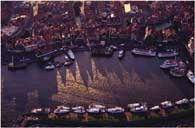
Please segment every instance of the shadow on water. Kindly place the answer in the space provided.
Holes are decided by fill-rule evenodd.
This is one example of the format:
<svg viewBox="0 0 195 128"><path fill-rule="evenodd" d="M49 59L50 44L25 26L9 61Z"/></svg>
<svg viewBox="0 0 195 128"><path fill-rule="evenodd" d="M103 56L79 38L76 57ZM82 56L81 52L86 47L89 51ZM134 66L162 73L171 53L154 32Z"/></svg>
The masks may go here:
<svg viewBox="0 0 195 128"><path fill-rule="evenodd" d="M26 70L22 70L14 72L7 71L7 67L3 66L1 71L3 80L4 80L2 95L3 100L8 100L16 97L16 106L17 111L23 111L27 102L27 94L37 90L39 95L39 99L40 106L48 106L56 102L49 99L52 95L57 93L57 83L56 79L57 71L59 71L62 77L62 81L66 83L66 71L68 68L76 79L76 73L79 69L81 79L85 82L82 86L88 85L88 75L93 79L93 72L94 68L100 72L105 79L109 81L110 77L121 79L118 81L123 81L124 77L124 72L128 72L130 81L132 76L132 72L136 74L140 80L141 84L134 83L131 85L109 85L104 85L101 87L92 88L99 92L103 93L106 92L112 95L113 99L109 103L120 105L125 105L129 103L134 102L145 101L152 105L155 105L169 98L169 100L177 100L184 97L190 98L193 97L193 85L185 78L174 78L159 68L159 64L161 64L163 60L157 58L153 58L135 57L127 50L125 57L120 61L117 57L117 52L110 58L91 58L89 52L83 52L75 53L76 57L75 63L69 67L64 67L50 71L45 71L44 69L38 68L36 64L30 65ZM98 102L107 102L106 97L101 97Z"/></svg>

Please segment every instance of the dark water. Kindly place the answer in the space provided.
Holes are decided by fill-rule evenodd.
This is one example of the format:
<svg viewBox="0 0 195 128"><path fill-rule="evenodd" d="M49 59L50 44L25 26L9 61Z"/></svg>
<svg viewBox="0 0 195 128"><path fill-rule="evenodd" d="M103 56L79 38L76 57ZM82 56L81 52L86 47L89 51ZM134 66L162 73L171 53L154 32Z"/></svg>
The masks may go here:
<svg viewBox="0 0 195 128"><path fill-rule="evenodd" d="M123 60L118 60L116 51L112 58L91 58L89 52L82 52L76 53L76 63L69 67L69 76L71 73L75 79L77 74L82 79L83 83L79 83L77 80L73 81L69 80L73 83L68 86L67 79L67 67L63 67L52 71L46 71L40 68L35 64L30 65L26 70L19 70L14 72L8 71L7 66L2 66L2 101L11 101L15 96L16 110L17 112L21 112L25 111L31 99L30 100L31 95L39 95L33 97L39 106L51 106L55 103L62 103L70 105L81 104L85 105L89 103L96 102L111 105L120 105L125 107L129 103L145 101L151 106L156 105L165 100L169 100L173 101L178 100L184 97L188 98L192 98L194 93L194 86L189 82L187 78L174 78L167 72L160 69L159 65L164 61L156 57L152 58L137 57L133 56L128 50ZM61 80L65 83L63 88L59 88L57 85L57 74L60 74ZM89 80L89 75L93 81L94 84L88 84ZM63 55L55 59L63 60ZM94 69L97 73L97 79L94 73ZM125 82L124 77L126 78L127 82ZM29 106L33 108L33 104Z"/></svg>

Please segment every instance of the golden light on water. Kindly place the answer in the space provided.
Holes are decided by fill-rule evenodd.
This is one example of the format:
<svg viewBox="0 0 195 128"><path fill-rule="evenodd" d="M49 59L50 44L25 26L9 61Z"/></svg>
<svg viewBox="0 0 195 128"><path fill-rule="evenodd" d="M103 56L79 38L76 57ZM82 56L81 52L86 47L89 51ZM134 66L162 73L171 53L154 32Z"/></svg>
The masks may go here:
<svg viewBox="0 0 195 128"><path fill-rule="evenodd" d="M103 75L97 67L93 59L91 61L92 72L92 76L87 69L86 73L87 77L87 81L85 84L81 75L80 70L79 66L77 60L75 63L75 67L76 69L75 74L76 74L74 78L73 72L70 69L66 68L65 70L66 72L65 81L63 81L62 76L58 70L57 73L56 77L57 83L57 94L52 95L51 99L58 102L66 104L73 104L82 105L94 103L99 103L109 105L111 105L118 102L117 99L127 98L129 96L122 93L118 93L116 92L126 91L126 92L130 90L132 86L140 86L144 85L144 83L139 76L134 70L130 73L128 73L123 67L121 71L122 73L122 79L120 79L116 73L117 72L111 71L107 71L105 68L105 75Z"/></svg>

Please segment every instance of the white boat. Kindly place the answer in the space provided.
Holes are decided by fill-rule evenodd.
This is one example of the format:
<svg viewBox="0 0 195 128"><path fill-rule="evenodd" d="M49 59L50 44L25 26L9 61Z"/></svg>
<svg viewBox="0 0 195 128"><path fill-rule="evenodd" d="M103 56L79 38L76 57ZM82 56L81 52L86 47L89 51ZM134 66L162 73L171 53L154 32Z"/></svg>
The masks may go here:
<svg viewBox="0 0 195 128"><path fill-rule="evenodd" d="M182 77L186 75L186 69L184 68L176 67L170 70L170 74L175 77Z"/></svg>
<svg viewBox="0 0 195 128"><path fill-rule="evenodd" d="M46 56L42 58L43 61L47 61L51 59L51 57L47 56Z"/></svg>
<svg viewBox="0 0 195 128"><path fill-rule="evenodd" d="M55 69L55 66L52 64L45 67L46 70L51 70Z"/></svg>
<svg viewBox="0 0 195 128"><path fill-rule="evenodd" d="M186 75L189 80L194 84L195 84L195 77L194 73L190 70L189 70Z"/></svg>
<svg viewBox="0 0 195 128"><path fill-rule="evenodd" d="M142 105L141 105L130 109L131 112L147 112L148 108L146 104Z"/></svg>
<svg viewBox="0 0 195 128"><path fill-rule="evenodd" d="M70 108L65 106L57 106L57 107L54 111L55 114L65 114L69 112L70 112Z"/></svg>
<svg viewBox="0 0 195 128"><path fill-rule="evenodd" d="M30 112L33 113L38 113L42 112L42 108L36 108L38 109L34 109Z"/></svg>
<svg viewBox="0 0 195 128"><path fill-rule="evenodd" d="M109 113L116 114L123 113L125 110L121 107L116 107L112 108L108 108L107 111Z"/></svg>
<svg viewBox="0 0 195 128"><path fill-rule="evenodd" d="M118 58L121 59L124 57L125 51L124 50L120 50L118 54Z"/></svg>
<svg viewBox="0 0 195 128"><path fill-rule="evenodd" d="M95 108L91 108L87 109L87 112L93 114L97 114L105 112L105 109Z"/></svg>
<svg viewBox="0 0 195 128"><path fill-rule="evenodd" d="M174 59L170 60L166 60L163 62L164 63L160 65L160 68L165 69L175 67L178 65L178 61Z"/></svg>
<svg viewBox="0 0 195 128"><path fill-rule="evenodd" d="M175 51L170 51L172 52L166 52L158 53L158 57L160 58L167 57L174 57L178 55L179 55L179 53Z"/></svg>
<svg viewBox="0 0 195 128"><path fill-rule="evenodd" d="M165 102L161 102L161 104L160 104L163 109L165 109L173 107L173 105L171 101L163 101Z"/></svg>
<svg viewBox="0 0 195 128"><path fill-rule="evenodd" d="M97 104L93 104L89 105L89 108L95 108L103 109L107 108L103 105Z"/></svg>
<svg viewBox="0 0 195 128"><path fill-rule="evenodd" d="M158 106L154 106L149 109L152 111L159 111L160 110L160 106L156 105Z"/></svg>
<svg viewBox="0 0 195 128"><path fill-rule="evenodd" d="M181 100L175 102L176 105L181 105L190 103L189 102L189 100L185 98Z"/></svg>
<svg viewBox="0 0 195 128"><path fill-rule="evenodd" d="M112 45L110 45L110 48L114 49L112 50L117 50L118 48L116 46Z"/></svg>
<svg viewBox="0 0 195 128"><path fill-rule="evenodd" d="M65 114L69 112L70 112L70 110L64 109L55 109L54 112L56 114Z"/></svg>
<svg viewBox="0 0 195 128"><path fill-rule="evenodd" d="M131 52L136 55L149 56L153 57L156 56L156 52L151 50L142 49L134 48Z"/></svg>
<svg viewBox="0 0 195 128"><path fill-rule="evenodd" d="M148 108L147 110L147 107L141 106L140 107L136 107L131 109L131 112L147 112Z"/></svg>
<svg viewBox="0 0 195 128"><path fill-rule="evenodd" d="M77 107L72 107L72 110L77 110L84 109L84 107L82 106L75 106Z"/></svg>
<svg viewBox="0 0 195 128"><path fill-rule="evenodd" d="M127 107L131 109L132 108L138 107L142 104L138 103L131 103L133 104L128 104Z"/></svg>
<svg viewBox="0 0 195 128"><path fill-rule="evenodd" d="M192 103L194 103L195 102L195 98L191 98L189 101Z"/></svg>
<svg viewBox="0 0 195 128"><path fill-rule="evenodd" d="M75 56L71 49L69 49L67 53L70 59L75 60Z"/></svg>
<svg viewBox="0 0 195 128"><path fill-rule="evenodd" d="M69 57L66 55L64 55L65 60L69 60Z"/></svg>
<svg viewBox="0 0 195 128"><path fill-rule="evenodd" d="M56 107L58 108L56 109L65 109L69 110L71 108L66 106L61 105Z"/></svg>
<svg viewBox="0 0 195 128"><path fill-rule="evenodd" d="M75 106L77 107L72 107L73 112L79 114L84 114L86 112L83 106Z"/></svg>
<svg viewBox="0 0 195 128"><path fill-rule="evenodd" d="M81 110L75 110L72 112L79 114L84 114L86 111L83 109L79 109Z"/></svg>
<svg viewBox="0 0 195 128"><path fill-rule="evenodd" d="M73 62L72 60L68 60L64 62L64 66L68 66L74 63Z"/></svg>
<svg viewBox="0 0 195 128"><path fill-rule="evenodd" d="M121 43L120 46L125 46L125 44L123 43Z"/></svg>

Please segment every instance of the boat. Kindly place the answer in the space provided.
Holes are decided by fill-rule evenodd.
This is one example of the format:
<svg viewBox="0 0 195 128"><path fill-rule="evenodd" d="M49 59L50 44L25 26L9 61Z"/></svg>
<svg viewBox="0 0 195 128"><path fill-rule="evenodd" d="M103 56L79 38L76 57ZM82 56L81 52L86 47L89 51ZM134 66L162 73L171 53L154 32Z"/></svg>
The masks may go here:
<svg viewBox="0 0 195 128"><path fill-rule="evenodd" d="M65 60L70 60L68 56L66 55L64 55Z"/></svg>
<svg viewBox="0 0 195 128"><path fill-rule="evenodd" d="M147 106L141 106L133 108L129 111L136 113L141 112L147 112L148 109Z"/></svg>
<svg viewBox="0 0 195 128"><path fill-rule="evenodd" d="M123 43L120 44L121 48L122 47L126 45Z"/></svg>
<svg viewBox="0 0 195 128"><path fill-rule="evenodd" d="M144 103L136 103L128 104L127 106L131 112L146 112L148 110L147 103L143 102Z"/></svg>
<svg viewBox="0 0 195 128"><path fill-rule="evenodd" d="M77 107L72 107L72 110L77 110L84 109L84 107L82 106L75 106Z"/></svg>
<svg viewBox="0 0 195 128"><path fill-rule="evenodd" d="M194 73L190 70L189 69L186 75L187 77L190 81L191 82L194 84L195 84L195 77Z"/></svg>
<svg viewBox="0 0 195 128"><path fill-rule="evenodd" d="M170 57L174 57L179 55L179 53L175 51L170 51L166 52L162 52L158 53L158 57L161 58Z"/></svg>
<svg viewBox="0 0 195 128"><path fill-rule="evenodd" d="M156 52L151 50L142 49L134 48L131 52L136 55L148 56L152 57L156 56Z"/></svg>
<svg viewBox="0 0 195 128"><path fill-rule="evenodd" d="M115 114L119 114L124 112L125 110L121 107L115 107L113 108L109 108L106 110L108 113Z"/></svg>
<svg viewBox="0 0 195 128"><path fill-rule="evenodd" d="M79 110L75 110L72 112L79 114L84 114L86 111L83 109L77 109Z"/></svg>
<svg viewBox="0 0 195 128"><path fill-rule="evenodd" d="M79 114L84 114L86 112L83 106L75 106L77 107L72 107L73 112Z"/></svg>
<svg viewBox="0 0 195 128"><path fill-rule="evenodd" d="M65 61L64 64L64 66L68 66L74 63L72 62L74 61L68 60L70 61Z"/></svg>
<svg viewBox="0 0 195 128"><path fill-rule="evenodd" d="M70 59L75 60L75 56L71 49L69 49L67 53Z"/></svg>
<svg viewBox="0 0 195 128"><path fill-rule="evenodd" d="M51 70L55 69L55 65L51 64L46 66L45 65L45 70Z"/></svg>
<svg viewBox="0 0 195 128"><path fill-rule="evenodd" d="M20 60L20 62L29 63L33 61L29 58L24 59L24 58Z"/></svg>
<svg viewBox="0 0 195 128"><path fill-rule="evenodd" d="M43 115L41 116L46 115L51 111L47 111L41 108L38 108L31 110L31 114L38 116L39 116Z"/></svg>
<svg viewBox="0 0 195 128"><path fill-rule="evenodd" d="M124 50L120 50L118 53L118 58L121 59L124 57L125 51Z"/></svg>
<svg viewBox="0 0 195 128"><path fill-rule="evenodd" d="M178 65L178 61L174 59L169 59L171 60L166 60L163 62L164 63L160 65L160 68L164 69L173 68L171 67L176 67Z"/></svg>
<svg viewBox="0 0 195 128"><path fill-rule="evenodd" d="M51 111L51 109L49 108L45 108L44 111L46 113L50 113Z"/></svg>
<svg viewBox="0 0 195 128"><path fill-rule="evenodd" d="M137 112L135 113L140 112L147 112L148 108L146 103L139 103L137 104L133 103L135 104L131 106L130 109L131 112Z"/></svg>
<svg viewBox="0 0 195 128"><path fill-rule="evenodd" d="M118 48L116 46L112 45L110 45L110 48L114 49L112 50L117 50Z"/></svg>
<svg viewBox="0 0 195 128"><path fill-rule="evenodd" d="M65 109L70 110L70 107L65 106L61 105L56 107L58 108L56 109Z"/></svg>
<svg viewBox="0 0 195 128"><path fill-rule="evenodd" d="M35 114L43 112L42 108L39 108L31 110L32 111L30 112Z"/></svg>
<svg viewBox="0 0 195 128"><path fill-rule="evenodd" d="M63 63L56 61L58 62L54 62L54 66L57 68L59 68L63 66Z"/></svg>
<svg viewBox="0 0 195 128"><path fill-rule="evenodd" d="M156 105L158 106L154 106L150 108L150 111L160 111L160 106Z"/></svg>
<svg viewBox="0 0 195 128"><path fill-rule="evenodd" d="M179 61L178 62L178 66L176 67L185 68L186 68L186 64L181 60Z"/></svg>
<svg viewBox="0 0 195 128"><path fill-rule="evenodd" d="M95 108L103 109L107 108L103 105L97 104L93 104L89 105L89 108Z"/></svg>
<svg viewBox="0 0 195 128"><path fill-rule="evenodd" d="M192 103L194 103L195 102L195 98L191 98L189 101Z"/></svg>
<svg viewBox="0 0 195 128"><path fill-rule="evenodd" d="M93 114L104 113L105 112L105 108L107 108L103 105L97 104L92 104L88 106L87 112Z"/></svg>
<svg viewBox="0 0 195 128"><path fill-rule="evenodd" d="M186 75L186 68L174 67L174 68L170 70L170 74L175 77L182 77Z"/></svg>
<svg viewBox="0 0 195 128"><path fill-rule="evenodd" d="M8 69L11 70L21 69L25 69L27 66L27 64L23 62L17 63L18 64L14 63L14 58L12 55L12 60L9 64L8 62Z"/></svg>
<svg viewBox="0 0 195 128"><path fill-rule="evenodd" d="M138 103L131 103L133 104L128 104L127 107L131 109L132 108L138 107L142 104Z"/></svg>
<svg viewBox="0 0 195 128"><path fill-rule="evenodd" d="M189 103L189 100L185 98L181 100L175 102L176 105L185 105Z"/></svg>
<svg viewBox="0 0 195 128"><path fill-rule="evenodd" d="M66 114L70 112L70 108L65 106L57 106L57 107L54 111L55 114Z"/></svg>
<svg viewBox="0 0 195 128"><path fill-rule="evenodd" d="M105 111L105 109L95 108L96 107L92 108L89 108L88 107L87 112L93 114L98 114L106 112Z"/></svg>
<svg viewBox="0 0 195 128"><path fill-rule="evenodd" d="M113 50L112 48L108 47L107 47L104 52L105 56L112 56L114 51Z"/></svg>
<svg viewBox="0 0 195 128"><path fill-rule="evenodd" d="M172 102L170 101L163 101L165 102L161 102L161 104L160 104L163 109L166 109L174 107L173 106Z"/></svg>
<svg viewBox="0 0 195 128"><path fill-rule="evenodd" d="M42 58L42 62L43 60L45 62L50 60L52 58L48 56L46 56Z"/></svg>

